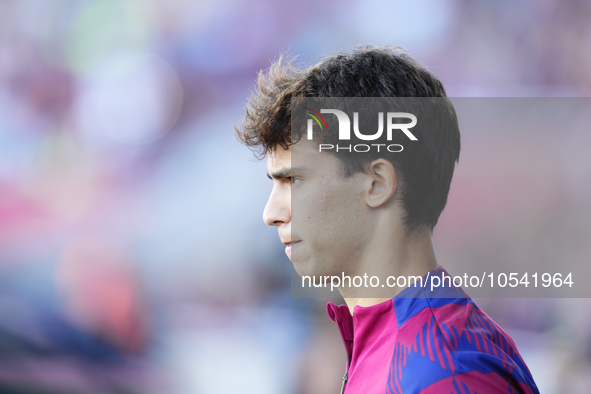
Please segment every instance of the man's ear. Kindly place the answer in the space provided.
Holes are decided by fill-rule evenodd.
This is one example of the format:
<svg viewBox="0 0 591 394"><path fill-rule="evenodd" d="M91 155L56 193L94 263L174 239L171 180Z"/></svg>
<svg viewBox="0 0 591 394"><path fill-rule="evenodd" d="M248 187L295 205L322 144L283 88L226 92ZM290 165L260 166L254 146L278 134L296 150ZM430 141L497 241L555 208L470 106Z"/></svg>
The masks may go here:
<svg viewBox="0 0 591 394"><path fill-rule="evenodd" d="M395 169L391 162L382 158L379 158L370 163L368 170L368 186L365 198L368 205L373 208L379 207L389 201L395 194L397 183L397 177Z"/></svg>

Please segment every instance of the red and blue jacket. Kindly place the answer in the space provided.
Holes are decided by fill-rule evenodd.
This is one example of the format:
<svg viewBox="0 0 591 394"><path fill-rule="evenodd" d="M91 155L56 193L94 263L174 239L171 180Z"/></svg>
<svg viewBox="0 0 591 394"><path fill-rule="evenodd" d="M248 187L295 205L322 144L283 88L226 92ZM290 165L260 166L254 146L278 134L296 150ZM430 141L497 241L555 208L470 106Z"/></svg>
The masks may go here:
<svg viewBox="0 0 591 394"><path fill-rule="evenodd" d="M460 394L539 393L532 376L510 336L470 299L460 287L436 287L432 291L428 285L414 287L408 287L392 300L368 307L356 306L352 317L346 305L327 304L328 315L338 325L348 356L347 365L342 391L347 394L371 394L375 393L398 394L428 394L455 393ZM427 275L439 275L446 272L440 267Z"/></svg>

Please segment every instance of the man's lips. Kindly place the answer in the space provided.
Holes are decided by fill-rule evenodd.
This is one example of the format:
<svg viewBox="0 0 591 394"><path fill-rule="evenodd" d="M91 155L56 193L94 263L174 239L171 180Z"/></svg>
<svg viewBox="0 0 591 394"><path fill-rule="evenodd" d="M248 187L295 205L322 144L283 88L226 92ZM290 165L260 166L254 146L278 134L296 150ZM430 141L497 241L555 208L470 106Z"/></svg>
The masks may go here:
<svg viewBox="0 0 591 394"><path fill-rule="evenodd" d="M303 241L299 240L297 241L287 242L283 242L286 246L285 251L289 258L290 256L291 258L291 252L293 248L298 246Z"/></svg>
<svg viewBox="0 0 591 394"><path fill-rule="evenodd" d="M292 241L290 240L288 241L282 241L282 243L286 245L295 244L299 242L301 242L301 240Z"/></svg>

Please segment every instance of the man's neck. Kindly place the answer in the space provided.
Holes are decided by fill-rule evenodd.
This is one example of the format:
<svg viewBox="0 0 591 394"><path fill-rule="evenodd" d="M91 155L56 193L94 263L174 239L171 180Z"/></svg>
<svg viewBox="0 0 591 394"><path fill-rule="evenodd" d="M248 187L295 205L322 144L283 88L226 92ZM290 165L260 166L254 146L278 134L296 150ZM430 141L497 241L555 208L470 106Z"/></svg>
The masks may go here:
<svg viewBox="0 0 591 394"><path fill-rule="evenodd" d="M438 266L432 242L430 231L426 230L411 239L401 238L396 242L388 241L388 239L377 239L366 249L370 252L365 255L363 259L355 264L357 268L354 275L378 276L379 282L378 288L366 287L341 287L339 290L353 316L355 306L368 307L384 302L391 299L411 284L409 277L423 276ZM389 287L395 281L391 279L386 287L385 285L388 277L404 277L405 280L396 281L396 286ZM375 292L377 290L386 292L381 293Z"/></svg>

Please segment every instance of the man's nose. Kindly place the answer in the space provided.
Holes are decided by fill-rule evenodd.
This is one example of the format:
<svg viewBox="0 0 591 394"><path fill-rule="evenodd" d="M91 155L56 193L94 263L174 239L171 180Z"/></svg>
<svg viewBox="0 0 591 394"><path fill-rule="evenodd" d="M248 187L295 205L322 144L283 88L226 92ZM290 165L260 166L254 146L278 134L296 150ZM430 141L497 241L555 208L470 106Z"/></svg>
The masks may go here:
<svg viewBox="0 0 591 394"><path fill-rule="evenodd" d="M278 226L283 223L289 223L291 218L290 206L291 200L289 192L273 190L265 207L263 214L263 221L270 226Z"/></svg>

